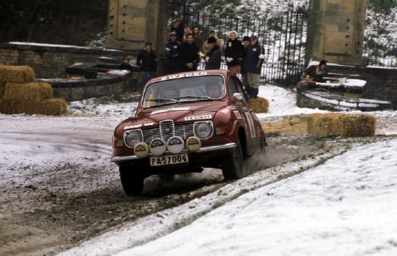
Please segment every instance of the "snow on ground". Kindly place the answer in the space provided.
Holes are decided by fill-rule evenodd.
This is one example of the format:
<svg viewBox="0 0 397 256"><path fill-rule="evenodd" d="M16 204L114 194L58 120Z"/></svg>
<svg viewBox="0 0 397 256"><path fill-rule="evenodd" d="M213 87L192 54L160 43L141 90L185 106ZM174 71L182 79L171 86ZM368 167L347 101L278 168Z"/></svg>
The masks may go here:
<svg viewBox="0 0 397 256"><path fill-rule="evenodd" d="M175 208L166 210L111 231L84 243L80 246L60 254L61 256L76 255L241 255L393 255L397 252L397 207L397 200L394 196L397 192L397 157L394 153L397 149L397 139L359 147L345 153L333 152L337 156L316 167L321 157L305 163L292 163L273 169L256 173L248 177L228 185L218 191ZM303 169L307 171L277 182L277 177L283 173L293 173ZM234 200L233 198L244 192L248 192ZM224 201L229 202L217 208Z"/></svg>
<svg viewBox="0 0 397 256"><path fill-rule="evenodd" d="M232 255L390 255L397 253L397 201L395 197L397 190L397 142L396 138L383 142L357 147L343 154L342 151L330 153L302 163L292 163L260 172L225 186L221 190L183 205L154 214L105 233L70 250L59 254L64 256L73 255ZM287 116L327 111L298 108L295 104L295 92L271 85L260 86L259 96L270 99L270 114L260 114L261 121L280 116ZM81 105L76 109L84 109L84 114L94 113L105 116L111 116L116 113L104 106L93 106L75 102L71 106L71 110L76 113L73 105ZM395 120L397 112L386 111L370 113L383 119ZM383 127L382 134L397 134L392 123ZM285 180L279 180L280 175L299 173ZM128 103L119 103L117 108L127 109ZM325 162L323 160L338 155Z"/></svg>
<svg viewBox="0 0 397 256"><path fill-rule="evenodd" d="M397 140L393 140L357 148L326 162L301 174L252 191L196 220L192 224L154 241L117 254L118 256L129 255L262 255L393 255L397 252L397 201L395 195L397 191Z"/></svg>

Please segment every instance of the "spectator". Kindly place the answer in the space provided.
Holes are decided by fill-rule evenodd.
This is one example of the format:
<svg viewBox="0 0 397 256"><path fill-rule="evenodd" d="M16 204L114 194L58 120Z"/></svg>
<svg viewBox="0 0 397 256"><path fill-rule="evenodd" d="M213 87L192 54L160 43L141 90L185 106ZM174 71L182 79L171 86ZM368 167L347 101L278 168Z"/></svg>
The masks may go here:
<svg viewBox="0 0 397 256"><path fill-rule="evenodd" d="M186 42L181 45L180 54L181 71L184 72L197 70L197 66L200 60L199 54L199 48L194 42L193 35L191 34L187 36L187 42Z"/></svg>
<svg viewBox="0 0 397 256"><path fill-rule="evenodd" d="M184 29L184 33L182 43L185 43L187 40L187 36L192 33L192 32L189 27L185 27Z"/></svg>
<svg viewBox="0 0 397 256"><path fill-rule="evenodd" d="M252 98L256 98L258 94L259 90L259 86L261 73L261 68L265 57L264 52L264 48L258 42L258 36L251 36L250 40L250 44L247 49L247 53L245 63L245 71L247 72L247 76L249 85L247 93Z"/></svg>
<svg viewBox="0 0 397 256"><path fill-rule="evenodd" d="M144 85L151 79L153 78L154 74L157 70L157 57L156 53L152 50L152 43L150 42L146 42L145 46L138 55L136 64L141 67L141 71L145 72L144 73Z"/></svg>
<svg viewBox="0 0 397 256"><path fill-rule="evenodd" d="M178 18L173 20L170 32L175 32L177 36L177 41L180 41L178 42L182 43L184 34L184 24L183 26L181 18Z"/></svg>
<svg viewBox="0 0 397 256"><path fill-rule="evenodd" d="M170 34L170 38L167 44L166 45L164 56L165 57L164 64L164 74L169 74L178 73L180 64L179 57L180 48L181 44L176 39L177 37L175 32L171 32Z"/></svg>
<svg viewBox="0 0 397 256"><path fill-rule="evenodd" d="M248 36L244 36L243 40L243 44L242 62L241 67L242 81L246 91L248 92L249 90L249 86L248 82L247 73L245 70L245 63L247 52L248 47L250 44L250 39Z"/></svg>
<svg viewBox="0 0 397 256"><path fill-rule="evenodd" d="M210 36L208 37L214 37L216 40L218 46L219 46L221 50L221 52L223 47L222 43L222 40L218 39L216 36L216 35L215 31L211 30L213 31L210 31ZM204 44L202 48L202 52L205 54L207 54L210 49L208 46L208 39L207 39Z"/></svg>
<svg viewBox="0 0 397 256"><path fill-rule="evenodd" d="M328 70L326 60L321 60L318 66L311 66L305 70L301 77L302 78L307 78L308 75L310 79L311 78L315 81L323 81L323 78L326 74L327 76Z"/></svg>
<svg viewBox="0 0 397 256"><path fill-rule="evenodd" d="M208 40L208 44L210 48L210 50L204 57L206 64L205 70L218 69L220 69L222 54L220 47L216 44L216 40L214 37L210 37Z"/></svg>
<svg viewBox="0 0 397 256"><path fill-rule="evenodd" d="M198 46L200 50L201 50L203 42L203 40L200 32L200 28L197 26L196 25L193 29L193 35L195 44Z"/></svg>
<svg viewBox="0 0 397 256"><path fill-rule="evenodd" d="M226 63L230 72L235 75L241 73L241 68L240 64L242 60L242 43L241 41L237 39L237 32L233 31L231 31L229 35L230 35L230 37L226 45L225 50L225 55Z"/></svg>
<svg viewBox="0 0 397 256"><path fill-rule="evenodd" d="M126 56L123 58L123 62L124 63L120 64L119 69L123 70L127 70L131 72L132 71L132 67L129 63L129 59L128 56Z"/></svg>

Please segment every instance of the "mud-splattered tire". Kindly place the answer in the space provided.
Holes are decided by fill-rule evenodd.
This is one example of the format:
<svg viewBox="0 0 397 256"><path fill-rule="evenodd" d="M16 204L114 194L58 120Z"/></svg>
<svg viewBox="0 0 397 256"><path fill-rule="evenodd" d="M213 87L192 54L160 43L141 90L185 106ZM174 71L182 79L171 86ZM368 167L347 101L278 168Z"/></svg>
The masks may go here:
<svg viewBox="0 0 397 256"><path fill-rule="evenodd" d="M232 152L224 156L223 157L221 161L221 166L225 180L233 180L241 178L245 176L245 174L243 162L243 154L240 141L239 141L235 150Z"/></svg>
<svg viewBox="0 0 397 256"><path fill-rule="evenodd" d="M139 195L142 193L144 185L144 177L140 175L137 175L136 172L138 170L132 170L131 168L125 167L119 167L120 177L123 189L127 196L128 195Z"/></svg>

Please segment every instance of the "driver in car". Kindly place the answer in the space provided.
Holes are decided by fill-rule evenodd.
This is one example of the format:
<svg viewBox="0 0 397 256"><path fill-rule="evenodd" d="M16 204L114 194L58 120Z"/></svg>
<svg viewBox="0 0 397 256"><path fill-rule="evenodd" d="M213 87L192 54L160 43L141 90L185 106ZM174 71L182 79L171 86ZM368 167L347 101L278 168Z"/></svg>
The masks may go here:
<svg viewBox="0 0 397 256"><path fill-rule="evenodd" d="M217 84L211 84L206 86L207 94L209 97L213 98L217 98L221 97L221 85Z"/></svg>
<svg viewBox="0 0 397 256"><path fill-rule="evenodd" d="M176 87L172 86L170 86L164 90L163 94L163 98L167 99L171 99L174 98L179 97L179 91Z"/></svg>

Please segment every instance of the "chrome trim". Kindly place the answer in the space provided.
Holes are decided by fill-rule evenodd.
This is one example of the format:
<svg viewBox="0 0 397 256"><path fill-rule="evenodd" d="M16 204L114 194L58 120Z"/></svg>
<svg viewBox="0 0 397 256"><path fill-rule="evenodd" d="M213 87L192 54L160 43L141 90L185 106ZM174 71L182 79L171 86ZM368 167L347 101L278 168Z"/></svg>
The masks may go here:
<svg viewBox="0 0 397 256"><path fill-rule="evenodd" d="M194 152L190 152L186 149L179 153L177 154L185 154L183 153L193 154L206 153L216 151L232 149L236 148L237 144L235 143L228 143L226 144L213 146L203 147L198 150L199 151ZM135 155L131 155L129 156L115 156L111 157L110 162L118 162L131 161L135 160L144 159L145 158L139 158ZM166 151L164 155L174 155L168 151ZM148 157L153 156L151 155L153 154L149 153Z"/></svg>
<svg viewBox="0 0 397 256"><path fill-rule="evenodd" d="M212 121L198 121L193 123L193 132L194 136L198 137L201 140L206 140L210 138L214 135L214 125ZM196 130L196 125L198 125L198 123L206 123L210 125L211 129L211 134L208 136L204 138L202 138L197 135L196 136L195 128Z"/></svg>
<svg viewBox="0 0 397 256"><path fill-rule="evenodd" d="M126 147L131 148L135 148L130 146L129 146L127 142L126 144L126 137L129 133L137 131L140 131L142 137L142 141L139 142L143 142L144 140L143 134L141 129L136 129L134 130L128 130L124 132L123 136L123 140Z"/></svg>

